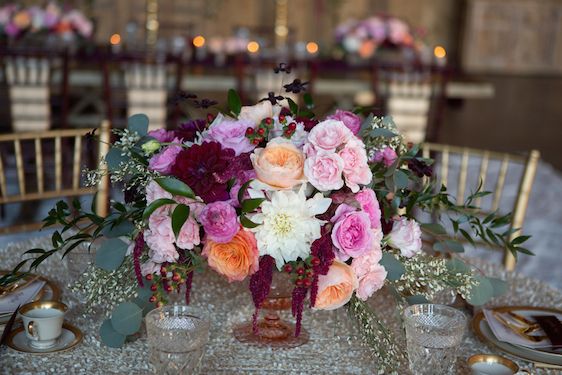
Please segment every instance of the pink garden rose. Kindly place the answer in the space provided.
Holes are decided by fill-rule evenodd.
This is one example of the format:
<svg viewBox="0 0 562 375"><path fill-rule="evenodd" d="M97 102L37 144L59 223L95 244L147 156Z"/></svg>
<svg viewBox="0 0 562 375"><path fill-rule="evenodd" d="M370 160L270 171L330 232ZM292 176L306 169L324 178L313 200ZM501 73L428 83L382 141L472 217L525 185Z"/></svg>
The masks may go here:
<svg viewBox="0 0 562 375"><path fill-rule="evenodd" d="M353 135L351 131L345 126L343 122L337 120L329 119L317 124L309 133L308 141L314 145L316 149L331 152L335 152L337 148L347 142Z"/></svg>
<svg viewBox="0 0 562 375"><path fill-rule="evenodd" d="M342 178L342 174L344 167L344 162L341 157L334 153L325 153L306 159L304 166L304 173L310 183L319 190L322 191L337 190L343 187L344 183Z"/></svg>
<svg viewBox="0 0 562 375"><path fill-rule="evenodd" d="M398 157L396 153L392 148L388 147L386 147L381 151L377 151L373 157L373 161L378 163L383 162L386 167L390 167L396 160Z"/></svg>
<svg viewBox="0 0 562 375"><path fill-rule="evenodd" d="M141 273L144 277L145 276L149 274L152 274L160 270L161 266L160 264L154 262L149 260L141 265Z"/></svg>
<svg viewBox="0 0 562 375"><path fill-rule="evenodd" d="M170 262L176 262L179 256L174 245L175 239L171 223L171 218L169 214L170 206L163 206L152 213L148 221L149 229L145 231L144 235L145 243L150 247L149 254L152 261L157 263Z"/></svg>
<svg viewBox="0 0 562 375"><path fill-rule="evenodd" d="M176 244L179 248L189 250L200 244L199 226L195 220L191 217L186 220L179 232L176 240Z"/></svg>
<svg viewBox="0 0 562 375"><path fill-rule="evenodd" d="M339 151L338 155L344 160L344 172L347 174L353 174L355 170L368 166L367 161L367 156L364 144L356 138L354 138L348 142L343 149Z"/></svg>
<svg viewBox="0 0 562 375"><path fill-rule="evenodd" d="M209 128L208 135L209 139L218 142L225 148L229 148L234 150L236 155L237 156L243 153L252 151L255 147L245 135L246 130L249 126L253 128L255 124L248 120L241 120L237 121L231 120L224 120L216 124L214 124Z"/></svg>
<svg viewBox="0 0 562 375"><path fill-rule="evenodd" d="M182 146L173 144L166 147L160 152L152 156L149 162L149 169L160 173L164 175L169 175L171 172L171 170L177 156L182 149ZM175 139L174 142L179 142L179 140Z"/></svg>
<svg viewBox="0 0 562 375"><path fill-rule="evenodd" d="M368 165L364 165L348 173L344 171L345 183L350 189L354 193L358 192L360 188L359 185L366 185L370 183L372 179L372 173Z"/></svg>
<svg viewBox="0 0 562 375"><path fill-rule="evenodd" d="M369 215L370 220L371 224L371 228L381 228L381 213L380 206L375 193L372 189L367 188L363 188L362 190L355 194L355 199L361 204L361 209Z"/></svg>
<svg viewBox="0 0 562 375"><path fill-rule="evenodd" d="M171 142L174 138L174 131L168 131L165 129L155 129L157 130L152 130L148 132L148 136L152 137L159 141L161 143L166 143Z"/></svg>
<svg viewBox="0 0 562 375"><path fill-rule="evenodd" d="M273 108L272 103L266 100L264 101L252 106L243 106L238 117L239 120L244 120L249 121L255 125L257 125L264 119L269 117L273 117Z"/></svg>
<svg viewBox="0 0 562 375"><path fill-rule="evenodd" d="M353 259L351 266L357 276L359 284L356 293L357 297L362 300L365 301L374 294L377 290L381 289L387 276L387 272L383 266L378 263L381 258L380 252L370 252L362 256Z"/></svg>
<svg viewBox="0 0 562 375"><path fill-rule="evenodd" d="M329 119L339 120L355 135L358 133L361 127L361 118L357 115L351 112L338 109L334 114L327 117Z"/></svg>
<svg viewBox="0 0 562 375"><path fill-rule="evenodd" d="M331 235L332 241L341 254L338 254L339 258L343 260L347 257L357 257L363 255L372 249L374 239L370 221L368 214L361 211L357 211L352 207L346 204L342 204L337 209L334 216L331 220L334 224Z"/></svg>
<svg viewBox="0 0 562 375"><path fill-rule="evenodd" d="M400 250L401 255L409 258L421 252L422 248L421 231L419 224L414 220L410 220L404 217L403 217L398 220L394 221L392 230L389 236L389 243L391 246Z"/></svg>
<svg viewBox="0 0 562 375"><path fill-rule="evenodd" d="M239 228L239 224L237 220L237 215L235 209L228 203L221 201L217 201L207 205L202 211L199 216L199 220L204 227L206 235L213 241L219 243L228 243L238 232Z"/></svg>
<svg viewBox="0 0 562 375"><path fill-rule="evenodd" d="M154 201L158 199L165 198L170 199L172 198L172 194L164 190L158 183L153 180L147 185L146 190L146 198L147 204L149 204Z"/></svg>

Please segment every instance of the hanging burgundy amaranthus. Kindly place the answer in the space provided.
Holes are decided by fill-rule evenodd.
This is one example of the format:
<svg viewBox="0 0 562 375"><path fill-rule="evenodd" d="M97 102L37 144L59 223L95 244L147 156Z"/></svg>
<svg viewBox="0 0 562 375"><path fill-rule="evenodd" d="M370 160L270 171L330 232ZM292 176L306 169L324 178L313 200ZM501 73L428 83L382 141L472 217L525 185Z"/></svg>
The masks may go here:
<svg viewBox="0 0 562 375"><path fill-rule="evenodd" d="M257 320L260 308L267 297L269 293L272 282L273 272L275 261L271 256L267 255L260 258L259 270L251 276L249 285L255 307L255 311L253 315L253 330L254 334L258 334Z"/></svg>
<svg viewBox="0 0 562 375"><path fill-rule="evenodd" d="M145 242L143 232L140 232L137 236L135 240L135 245L133 251L133 255L134 269L138 284L140 287L144 287L144 285L141 270L140 261L140 257L144 249Z"/></svg>

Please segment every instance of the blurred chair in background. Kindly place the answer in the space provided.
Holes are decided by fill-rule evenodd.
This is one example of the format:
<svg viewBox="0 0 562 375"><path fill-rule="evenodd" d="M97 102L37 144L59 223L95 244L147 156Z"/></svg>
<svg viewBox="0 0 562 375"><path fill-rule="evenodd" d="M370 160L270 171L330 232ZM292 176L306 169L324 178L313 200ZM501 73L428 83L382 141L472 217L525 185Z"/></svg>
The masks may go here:
<svg viewBox="0 0 562 375"><path fill-rule="evenodd" d="M85 140L87 129L69 129L40 132L33 132L6 134L0 135L0 205L20 202L37 201L56 198L74 197L96 193L96 213L101 216L106 216L108 211L109 193L109 183L108 176L104 176L96 187L84 187L81 178L84 156L94 152L98 154L95 160L99 160L108 152L110 137L110 129L108 121L103 121L98 137L97 150L88 150ZM0 228L0 234L7 234L38 229L43 224L35 222L33 215L24 215L30 222L7 226ZM35 150L33 156L28 158L24 157L24 146L27 144ZM69 149L64 147L63 143L72 143L72 158L64 152ZM63 176L68 174L72 176L71 186L66 186ZM52 166L54 170L54 183L50 184L48 180L52 173L47 166ZM15 174L17 178L6 178L10 174ZM71 167L71 172L65 169ZM31 175L35 178L26 178Z"/></svg>
<svg viewBox="0 0 562 375"><path fill-rule="evenodd" d="M431 157L435 159L434 170L435 175L441 185L445 185L450 194L456 197L456 204L463 204L467 195L467 185L475 188L481 183L483 191L489 191L493 192L488 197L476 199L474 204L483 208L483 216L496 211L512 212L511 228L518 229L509 236L510 241L521 234L521 229L523 225L531 191L533 185L540 156L539 151L535 150L530 151L527 156L508 154L456 146L428 143L423 143L422 148L423 158ZM512 254L504 249L497 245L498 249L504 251L503 262L506 270L515 270L515 260ZM509 177L518 187L516 195L512 197L504 196L506 181ZM507 206L510 201L514 201L513 206ZM458 174L457 179L452 178L454 174ZM482 201L487 199L487 205ZM486 188L493 186L493 190Z"/></svg>

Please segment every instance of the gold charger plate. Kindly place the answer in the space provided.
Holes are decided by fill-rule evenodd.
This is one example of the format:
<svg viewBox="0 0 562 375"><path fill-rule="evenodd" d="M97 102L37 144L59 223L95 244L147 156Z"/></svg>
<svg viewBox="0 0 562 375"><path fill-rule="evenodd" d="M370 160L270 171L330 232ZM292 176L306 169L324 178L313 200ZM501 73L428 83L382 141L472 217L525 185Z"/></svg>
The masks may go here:
<svg viewBox="0 0 562 375"><path fill-rule="evenodd" d="M513 356L526 361L546 363L559 366L562 365L562 356L561 354L527 348L522 346L511 344L497 340L490 328L481 310L472 320L472 328L478 338L482 341L500 350ZM523 311L541 313L545 313L562 315L562 310L557 309L531 306L506 306L504 307L497 307L493 309L500 312L514 311L523 312Z"/></svg>
<svg viewBox="0 0 562 375"><path fill-rule="evenodd" d="M70 342L59 348L56 348L56 346L60 346L60 343L55 345L55 348L50 350L48 349L35 349L28 345L19 345L14 342L14 338L19 334L23 334L25 337L24 327L20 326L12 331L9 335L6 342L9 347L19 352L35 354L47 354L58 353L70 350L80 343L83 339L83 333L76 327L66 321L63 324L63 329L70 333L74 335ZM25 342L28 342L28 338L24 337ZM66 332L63 332L63 335L66 335Z"/></svg>

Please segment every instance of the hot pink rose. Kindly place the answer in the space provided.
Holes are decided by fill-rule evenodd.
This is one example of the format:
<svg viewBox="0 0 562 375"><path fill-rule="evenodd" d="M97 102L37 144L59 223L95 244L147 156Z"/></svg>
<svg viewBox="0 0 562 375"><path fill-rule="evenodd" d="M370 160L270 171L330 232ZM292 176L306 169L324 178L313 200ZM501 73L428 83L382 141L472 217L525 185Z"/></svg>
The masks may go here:
<svg viewBox="0 0 562 375"><path fill-rule="evenodd" d="M325 153L306 159L304 166L304 173L310 183L320 191L338 190L342 187L344 183L342 178L342 174L344 166L344 162L341 157L334 153Z"/></svg>
<svg viewBox="0 0 562 375"><path fill-rule="evenodd" d="M352 134L357 134L361 127L361 118L357 115L351 112L337 109L334 114L327 117L329 119L339 120L339 121L343 122L346 127L351 130Z"/></svg>
<svg viewBox="0 0 562 375"><path fill-rule="evenodd" d="M364 188L355 195L355 199L360 203L362 210L366 212L369 216L371 223L371 228L381 228L381 213L380 206L375 193L372 189Z"/></svg>
<svg viewBox="0 0 562 375"><path fill-rule="evenodd" d="M369 253L365 255L354 259L351 266L357 276L359 283L356 293L358 298L364 301L373 295L377 290L381 289L387 276L387 272L384 267L379 264L380 258L377 253Z"/></svg>
<svg viewBox="0 0 562 375"><path fill-rule="evenodd" d="M228 203L221 201L217 201L207 205L202 211L199 216L199 220L203 226L206 234L212 241L220 243L227 243L236 235L239 229L239 224L237 220L237 215L235 209Z"/></svg>
<svg viewBox="0 0 562 375"><path fill-rule="evenodd" d="M170 142L175 139L174 138L174 134L175 135L174 131L168 131L165 129L155 129L157 130L152 130L148 132L148 136L152 137L159 141L161 143L166 143Z"/></svg>
<svg viewBox="0 0 562 375"><path fill-rule="evenodd" d="M372 159L375 162L380 163L378 162L383 162L386 167L390 167L396 160L398 157L396 153L392 148L388 147L386 147L381 151L377 151L374 155Z"/></svg>
<svg viewBox="0 0 562 375"><path fill-rule="evenodd" d="M246 130L249 126L253 128L256 125L252 122L247 120L231 121L233 120L224 120L216 124L214 124L209 128L208 135L209 139L219 142L224 148L229 148L234 150L236 155L237 156L243 153L252 151L255 147L245 135Z"/></svg>
<svg viewBox="0 0 562 375"><path fill-rule="evenodd" d="M179 232L176 240L176 244L179 248L189 250L200 244L199 226L195 220L191 217L186 220Z"/></svg>
<svg viewBox="0 0 562 375"><path fill-rule="evenodd" d="M364 145L361 141L356 138L354 138L347 143L343 149L339 151L339 155L344 161L344 172L348 174L353 174L354 171L359 168L363 168L368 165L367 162L367 157Z"/></svg>
<svg viewBox="0 0 562 375"><path fill-rule="evenodd" d="M373 232L370 227L370 220L368 215L364 212L360 211L350 210L350 206L343 204L338 207L334 216L331 221L335 223L331 234L332 241L335 247L342 253L340 259L346 256L351 257L357 257L362 255L372 249L373 243Z"/></svg>
<svg viewBox="0 0 562 375"><path fill-rule="evenodd" d="M314 145L316 149L320 149L326 151L335 152L337 148L348 141L353 135L351 131L340 121L336 120L328 119L317 124L309 133L308 141Z"/></svg>
<svg viewBox="0 0 562 375"><path fill-rule="evenodd" d="M170 199L172 198L172 194L164 190L159 184L154 181L152 181L147 185L146 190L146 198L147 204L149 204L154 201L158 199L165 198Z"/></svg>
<svg viewBox="0 0 562 375"><path fill-rule="evenodd" d="M421 252L422 249L421 230L418 223L414 220L410 220L404 217L403 217L398 220L394 221L392 230L389 236L389 244L393 247L399 249L402 255L409 258Z"/></svg>
<svg viewBox="0 0 562 375"><path fill-rule="evenodd" d="M357 168L358 169L352 170L349 174L344 171L345 183L351 190L351 191L355 193L359 191L359 185L366 185L370 183L372 179L372 173L368 165L364 165Z"/></svg>
<svg viewBox="0 0 562 375"><path fill-rule="evenodd" d="M149 169L160 173L168 176L171 172L171 170L177 156L182 149L181 145L169 145L160 152L152 157L149 162Z"/></svg>

